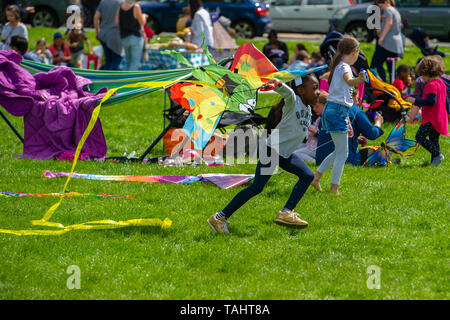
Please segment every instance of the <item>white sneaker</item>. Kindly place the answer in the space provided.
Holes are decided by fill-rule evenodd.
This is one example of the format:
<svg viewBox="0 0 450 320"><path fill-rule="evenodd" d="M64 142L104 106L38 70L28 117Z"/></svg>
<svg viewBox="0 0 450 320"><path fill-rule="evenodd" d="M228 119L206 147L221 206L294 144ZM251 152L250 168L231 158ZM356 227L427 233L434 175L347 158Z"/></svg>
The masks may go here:
<svg viewBox="0 0 450 320"><path fill-rule="evenodd" d="M433 159L431 163L432 166L436 166L440 164L444 159L445 158L444 155L440 154L434 158Z"/></svg>

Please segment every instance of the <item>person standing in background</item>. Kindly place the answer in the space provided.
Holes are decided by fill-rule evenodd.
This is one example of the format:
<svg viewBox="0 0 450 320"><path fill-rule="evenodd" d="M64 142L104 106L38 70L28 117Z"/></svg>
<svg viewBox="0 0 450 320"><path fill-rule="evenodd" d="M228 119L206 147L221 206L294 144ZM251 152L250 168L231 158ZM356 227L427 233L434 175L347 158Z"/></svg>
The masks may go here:
<svg viewBox="0 0 450 320"><path fill-rule="evenodd" d="M115 24L119 26L122 43L125 53L125 57L127 65L126 70L138 70L144 48L145 36L143 31L143 27L147 21L148 15L142 13L140 5L134 0L127 0L123 3L122 3L116 13Z"/></svg>
<svg viewBox="0 0 450 320"><path fill-rule="evenodd" d="M404 52L404 48L401 30L401 17L399 13L395 8L395 3L391 0L376 0L376 4L383 10L383 16L381 24L381 30L374 55L373 56L371 64L371 68L376 68L378 74L383 81L386 82L386 74L384 68L384 63L387 62L388 70L392 70L392 62L388 61L387 58L402 57ZM393 75L394 79L395 75Z"/></svg>
<svg viewBox="0 0 450 320"><path fill-rule="evenodd" d="M93 51L89 40L83 29L82 23L77 23L73 30L67 30L66 35L69 45L70 50L72 57L72 62L75 68L82 68L82 60L84 53L84 42L86 42L89 54L93 56Z"/></svg>
<svg viewBox="0 0 450 320"><path fill-rule="evenodd" d="M196 44L200 47L203 45L202 34L203 33L205 37L205 42L208 47L212 48L214 47L213 28L211 19L210 15L207 10L203 8L202 0L189 0L189 4L191 17L192 21L192 43Z"/></svg>
<svg viewBox="0 0 450 320"><path fill-rule="evenodd" d="M102 69L105 70L118 70L121 61L122 45L119 28L115 23L115 17L118 9L123 1L121 0L102 0L99 5L94 16L94 25L96 32L96 37L102 45L105 57L105 63Z"/></svg>

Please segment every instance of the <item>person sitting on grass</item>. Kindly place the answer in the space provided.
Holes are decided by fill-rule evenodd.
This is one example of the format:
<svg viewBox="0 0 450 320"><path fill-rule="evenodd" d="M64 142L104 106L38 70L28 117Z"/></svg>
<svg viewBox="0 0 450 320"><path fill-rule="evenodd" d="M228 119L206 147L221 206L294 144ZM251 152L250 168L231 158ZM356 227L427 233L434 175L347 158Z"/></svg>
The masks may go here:
<svg viewBox="0 0 450 320"><path fill-rule="evenodd" d="M438 55L444 58L449 55L449 54L438 50L438 46L431 46L430 43L430 36L425 32L423 32L424 48L426 50L434 55Z"/></svg>
<svg viewBox="0 0 450 320"><path fill-rule="evenodd" d="M405 99L413 104L410 114L409 122L412 122L420 107L422 110L422 122L416 134L416 141L422 145L431 155L431 166L437 166L444 160L444 156L441 152L439 141L440 135L448 136L448 116L446 108L446 101L447 89L445 83L440 79L445 71L443 60L439 55L427 56L422 59L416 67L416 74L422 77L426 84L423 90L423 97L409 97Z"/></svg>
<svg viewBox="0 0 450 320"><path fill-rule="evenodd" d="M363 165L368 156L368 149L358 149L358 145L364 147L367 143L367 139L374 140L385 134L381 128L384 121L380 113L377 113L374 121L375 125L371 124L365 112L358 106L359 100L358 87L354 87L353 94L353 100L354 104L349 108L349 119L353 128L353 137L348 138L348 156L346 162L355 166ZM320 125L317 140L317 147L315 156L316 164L320 165L326 157L334 151L334 145L330 134L322 130Z"/></svg>
<svg viewBox="0 0 450 320"><path fill-rule="evenodd" d="M399 90L402 95L404 99L407 95L411 94L412 80L412 68L404 64L402 64L398 66L397 71L397 77L392 84L395 87Z"/></svg>
<svg viewBox="0 0 450 320"><path fill-rule="evenodd" d="M62 33L58 32L54 34L54 41L52 45L48 48L49 50L52 54L53 64L58 66L63 65L72 66L71 62L72 60L72 56L69 47L64 41Z"/></svg>
<svg viewBox="0 0 450 320"><path fill-rule="evenodd" d="M274 90L282 96L283 100L275 107L282 111L271 115L280 115L281 119L267 120L275 126L272 131L267 141L266 152L268 159L260 158L256 168L255 176L252 184L237 194L222 211L214 214L207 221L211 228L217 233L228 233L228 220L232 214L253 197L260 194L271 177L277 165L284 170L296 175L299 179L294 187L288 200L281 211L276 215L275 223L286 227L299 228L307 227L308 223L300 218L294 210L308 188L314 176L311 170L299 156L294 153L295 149L306 137L311 121L311 106L316 104L319 96L319 83L314 75L308 75L303 77L296 78L289 86L276 79L271 79L262 86L267 89L275 86Z"/></svg>
<svg viewBox="0 0 450 320"><path fill-rule="evenodd" d="M301 50L297 55L297 60L286 69L289 70L303 70L309 68L310 60L310 58L307 51L303 50Z"/></svg>
<svg viewBox="0 0 450 320"><path fill-rule="evenodd" d="M40 57L33 53L28 51L28 41L25 37L21 36L13 36L11 39L10 45L11 49L15 51L21 55L24 59L31 60L33 61L42 63L43 61Z"/></svg>
<svg viewBox="0 0 450 320"><path fill-rule="evenodd" d="M325 64L324 59L321 54L320 51L316 51L311 54L309 68L314 68L322 66ZM321 76L326 73L326 70L322 69L324 70L320 70L315 73L318 78L320 79Z"/></svg>
<svg viewBox="0 0 450 320"><path fill-rule="evenodd" d="M186 29L191 26L192 22L190 14L190 6L186 6L182 8L183 16L179 17L176 23L176 26L177 36L186 40L186 41L190 41L190 39L187 39L188 33L190 33L190 29Z"/></svg>
<svg viewBox="0 0 450 320"><path fill-rule="evenodd" d="M282 69L284 65L288 62L289 56L289 52L286 44L278 39L278 34L276 30L271 30L268 34L268 38L269 42L264 45L263 49L263 53L278 69Z"/></svg>
<svg viewBox="0 0 450 320"><path fill-rule="evenodd" d="M316 120L312 119L312 123L308 129L308 135L306 141L301 143L295 152L305 161L311 162L315 162L316 151L318 140L319 130L319 126L322 113L326 103L326 98L329 94L325 91L321 91L317 103L313 107L313 117L316 116Z"/></svg>
<svg viewBox="0 0 450 320"><path fill-rule="evenodd" d="M303 43L299 43L295 45L294 49L294 53L289 59L289 65L293 64L297 59L297 57L298 53L302 50L305 50L308 54L309 56L309 52L306 47Z"/></svg>
<svg viewBox="0 0 450 320"><path fill-rule="evenodd" d="M53 63L52 54L48 49L46 45L46 41L45 38L40 38L36 43L36 49L32 51L35 54L42 59L42 63L47 64L51 64Z"/></svg>

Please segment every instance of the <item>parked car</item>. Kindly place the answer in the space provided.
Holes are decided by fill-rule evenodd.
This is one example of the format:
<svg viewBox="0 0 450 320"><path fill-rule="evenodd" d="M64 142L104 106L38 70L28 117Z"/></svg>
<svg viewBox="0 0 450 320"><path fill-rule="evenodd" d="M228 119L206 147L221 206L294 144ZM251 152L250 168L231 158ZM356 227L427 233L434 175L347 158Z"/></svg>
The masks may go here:
<svg viewBox="0 0 450 320"><path fill-rule="evenodd" d="M231 20L231 27L235 29L236 36L240 38L252 38L256 36L260 36L270 29L270 19L268 15L268 7L263 3L253 0L226 0L222 2L218 1L204 0L202 5L210 12L217 12ZM157 33L164 32L176 32L176 23L179 17L182 13L182 8L188 5L188 0L163 0L159 2L155 1L143 1L139 3L143 12L149 15L147 25Z"/></svg>
<svg viewBox="0 0 450 320"><path fill-rule="evenodd" d="M423 28L429 35L445 41L450 39L450 1L422 0L396 0L396 7L400 14L405 28L404 29L406 36L410 36L414 28L419 27ZM342 33L353 33L360 41L371 42L375 36L374 30L368 30L366 21L370 17L366 11L370 3L339 9L330 20L330 29L338 31Z"/></svg>
<svg viewBox="0 0 450 320"><path fill-rule="evenodd" d="M269 15L272 21L272 25L275 30L283 32L323 33L327 33L329 29L329 20L336 11L349 5L349 0L273 0L270 5Z"/></svg>
<svg viewBox="0 0 450 320"><path fill-rule="evenodd" d="M66 12L68 7L71 5L80 5L80 0L54 0L50 1L46 0L22 0L21 3L22 7L32 6L36 9L34 13L25 14L22 19L25 23L29 23L33 26L54 27L58 27L66 23L68 16Z"/></svg>

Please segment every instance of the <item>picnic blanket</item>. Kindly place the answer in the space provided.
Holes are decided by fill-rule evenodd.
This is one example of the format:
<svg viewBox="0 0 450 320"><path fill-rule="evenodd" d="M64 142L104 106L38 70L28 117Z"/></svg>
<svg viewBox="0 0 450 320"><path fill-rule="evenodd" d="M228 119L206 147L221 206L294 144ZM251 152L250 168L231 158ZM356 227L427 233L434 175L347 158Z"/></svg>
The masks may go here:
<svg viewBox="0 0 450 320"><path fill-rule="evenodd" d="M182 64L173 56L168 54L164 54L161 52L167 49L151 49L150 47L147 51L147 59L141 61L139 66L140 70L164 70L184 68L187 66ZM195 67L209 64L207 57L204 53L200 52L193 52L181 49L182 48L174 48L178 51ZM119 70L126 70L126 60L124 56L119 66Z"/></svg>
<svg viewBox="0 0 450 320"><path fill-rule="evenodd" d="M89 122L92 111L95 107L97 100L101 99L106 92L106 88L94 94L83 91L83 87L93 82L91 80L75 75L71 69L63 66L54 68L47 73L38 73L33 76L19 65L22 60L21 56L14 51L0 51L0 103L12 116L24 117L24 144L22 157L33 159L49 159L57 157L65 152L75 152L77 145ZM90 158L99 159L106 157L107 146L100 121L97 121L81 152L89 154Z"/></svg>

